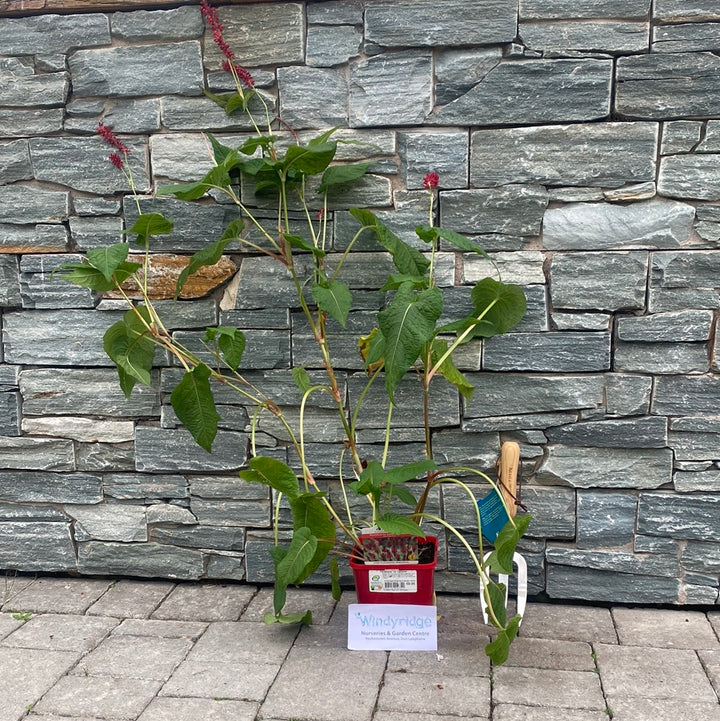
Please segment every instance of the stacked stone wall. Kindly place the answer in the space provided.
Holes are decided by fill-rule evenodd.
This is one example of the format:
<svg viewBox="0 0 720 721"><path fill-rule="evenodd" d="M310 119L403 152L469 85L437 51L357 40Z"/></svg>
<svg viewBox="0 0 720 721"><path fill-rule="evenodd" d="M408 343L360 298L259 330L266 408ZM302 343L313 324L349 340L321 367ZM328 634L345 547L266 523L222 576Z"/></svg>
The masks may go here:
<svg viewBox="0 0 720 721"><path fill-rule="evenodd" d="M438 268L448 303L467 303L467 286L497 269L526 290L529 313L511 334L464 346L459 363L478 388L467 404L441 386L432 423L437 457L492 469L501 440L520 441L523 459L523 502L535 517L522 547L531 569L531 590L559 598L658 603L717 604L720 548L720 7L714 0L301 0L217 5L230 42L270 105L302 139L337 125L343 158L372 161L371 172L349 199L337 197L331 220L334 248L341 251L356 230L347 203L370 207L408 241L425 218L424 173L438 171L440 222L479 241L494 263L443 249ZM228 207L208 201L194 206L151 195L160 184L194 179L210 165L202 130L239 143L251 128L220 110L200 91L230 89L196 5L104 12L85 1L82 14L22 14L10 3L0 30L0 569L200 579L269 580L272 500L263 487L240 482L236 471L247 460L250 417L236 398L223 398L222 428L211 457L193 444L172 413L167 393L179 369L160 363L151 388L138 388L126 402L102 348L101 333L122 313L118 302L66 284L51 272L90 249L115 242L138 212L127 184L110 163L95 128L102 120L126 142L142 211L156 209L174 219L176 231L154 246L161 294L163 272L220 234L229 217ZM287 281L261 256L229 253L219 276L201 278L191 300L165 301L172 331L191 344L216 321L246 330L246 366L253 377L271 381L284 405L297 403L285 370L292 361L313 364L312 339L298 324L297 309L282 305ZM363 331L379 298L368 291L387 261L368 237L349 270L359 305L348 330ZM442 542L440 587L468 591L476 586L461 548ZM333 479L332 428L319 406L310 430L318 476ZM393 460L414 460L422 448L422 433L410 411L393 437ZM458 494L448 491L431 502L461 527L473 520ZM369 453L381 439L385 411L375 402L359 433ZM348 388L357 383L362 363L350 352L338 359ZM260 435L267 451L286 458L281 433L269 424Z"/></svg>

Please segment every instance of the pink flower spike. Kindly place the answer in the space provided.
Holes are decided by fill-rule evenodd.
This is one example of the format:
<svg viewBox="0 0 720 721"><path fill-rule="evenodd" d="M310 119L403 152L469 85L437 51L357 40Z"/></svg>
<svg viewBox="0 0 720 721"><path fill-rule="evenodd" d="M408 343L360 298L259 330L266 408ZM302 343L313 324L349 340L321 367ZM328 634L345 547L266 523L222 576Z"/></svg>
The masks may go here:
<svg viewBox="0 0 720 721"><path fill-rule="evenodd" d="M127 154L131 151L117 138L117 136L113 133L112 129L100 122L96 128L96 130L101 137L110 145L122 153Z"/></svg>
<svg viewBox="0 0 720 721"><path fill-rule="evenodd" d="M109 159L114 166L119 170L123 170L124 166L123 160L118 153L114 152L110 154Z"/></svg>
<svg viewBox="0 0 720 721"><path fill-rule="evenodd" d="M439 182L439 176L436 172L432 172L425 175L423 181L423 187L428 190L430 190L438 186Z"/></svg>

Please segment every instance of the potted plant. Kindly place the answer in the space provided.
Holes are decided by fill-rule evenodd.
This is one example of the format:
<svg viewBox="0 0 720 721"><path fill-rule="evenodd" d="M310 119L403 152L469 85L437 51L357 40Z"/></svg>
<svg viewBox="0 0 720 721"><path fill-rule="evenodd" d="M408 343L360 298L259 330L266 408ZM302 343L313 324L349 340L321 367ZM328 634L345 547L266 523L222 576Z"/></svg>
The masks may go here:
<svg viewBox="0 0 720 721"><path fill-rule="evenodd" d="M250 461L240 475L245 481L270 486L278 504L286 503L292 516L292 533L284 542L276 513L272 554L275 567L274 610L268 622L308 622L311 614L283 615L287 586L301 584L327 560L337 594L338 553L366 570L387 551L380 546L386 538L407 557L399 560L423 567L417 544L426 542L422 522L431 522L455 535L471 555L485 590L483 602L498 633L486 651L497 662L503 662L520 620L505 618L505 587L490 581L490 572L512 571L512 555L530 517L508 518L489 559L484 561L480 516L472 492L458 476L472 474L493 481L472 468L441 468L432 457L430 384L440 376L467 399L475 390L453 363L452 353L470 339L504 333L520 320L526 308L522 289L489 277L471 289L472 311L460 318L443 318L443 292L436 282L436 263L440 244L462 252L486 254L474 241L435 224L435 203L439 177L431 172L425 178L429 222L415 229L419 248L400 239L369 209L349 208L358 225L355 235L343 252L332 252L327 229L333 194L361 180L370 163L336 164L335 129L330 129L304 144L292 142L273 124L264 97L254 89L251 74L236 64L214 7L201 0L202 11L225 58L224 68L235 80L235 92L221 94L205 93L229 113L245 113L256 132L237 147L228 147L208 132L215 166L198 181L159 188L156 193L192 202L211 195L237 208L237 214L221 236L191 257L177 279L175 298L193 273L219 262L224 253L237 249L269 256L283 269L295 293L295 303L315 343L322 381L312 369L296 365L290 371L301 398L295 417L285 411L271 389L260 388L241 370L246 337L239 328L220 326L207 329L201 352L188 347L167 330L148 285L154 237L172 232L173 222L159 213L142 213L126 232L135 242L134 254L128 238L109 247L88 251L85 263L63 265L68 281L104 293L112 291L127 300L128 310L104 335L104 349L117 367L120 386L128 397L136 383L150 384L150 372L158 349L170 355L184 370L170 397L174 412L200 446L210 453L220 420L213 389L234 390L250 410ZM357 395L348 398L334 361L331 325L346 327L354 300L342 273L358 239L370 231L395 266L377 290L388 298L371 328L355 342L364 360L365 379ZM337 445L337 492L334 496L313 474L305 423L310 397L323 396L334 409L343 438ZM395 411L403 406L398 388L413 375L422 390L425 459L393 467L387 462ZM426 510L431 490L442 483L456 483L465 490L477 516L477 537L471 541L439 515ZM358 420L371 391L382 386L387 405L383 451L378 458L365 458L357 441ZM281 427L296 460L294 466L258 451L258 426L268 415ZM97 129L113 149L109 159L135 189L124 143L105 124ZM277 219L268 227L254 207L257 198L276 209ZM408 482L423 477L423 491L416 498ZM355 500L365 503L366 512L357 512ZM437 539L429 541L433 555L437 550Z"/></svg>

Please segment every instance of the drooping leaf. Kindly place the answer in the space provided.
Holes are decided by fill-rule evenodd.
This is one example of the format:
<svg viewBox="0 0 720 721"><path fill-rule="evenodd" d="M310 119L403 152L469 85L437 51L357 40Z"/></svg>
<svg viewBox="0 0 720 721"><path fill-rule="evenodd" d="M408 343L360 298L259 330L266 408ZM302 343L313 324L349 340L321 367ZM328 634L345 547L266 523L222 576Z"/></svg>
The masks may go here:
<svg viewBox="0 0 720 721"><path fill-rule="evenodd" d="M140 214L131 228L125 231L127 233L132 233L137 235L137 244L141 246L146 246L150 237L155 235L170 234L173 230L173 222L159 213L150 213L146 214Z"/></svg>
<svg viewBox="0 0 720 721"><path fill-rule="evenodd" d="M215 265L220 259L225 249L233 239L232 237L223 237L201 249L191 256L190 260L187 266L182 270L177 279L174 297L177 299L182 289L188 278L202 267Z"/></svg>
<svg viewBox="0 0 720 721"><path fill-rule="evenodd" d="M328 166L333 159L337 148L337 144L333 142L323 142L312 145L305 146L295 145L290 146L287 151L283 162L283 166L285 170L292 168L306 175L316 175L323 172Z"/></svg>
<svg viewBox="0 0 720 721"><path fill-rule="evenodd" d="M286 556L287 552L286 548L278 544L269 549L269 553L273 561L275 572L274 580L273 599L274 617L276 618L280 616L285 605L287 593L287 583L279 575L277 571L278 566ZM267 616L264 622L268 623Z"/></svg>
<svg viewBox="0 0 720 721"><path fill-rule="evenodd" d="M425 276L416 276L404 274L390 274L383 285L380 289L381 292L395 290L403 284L408 283L417 288L425 288L429 287L429 279Z"/></svg>
<svg viewBox="0 0 720 721"><path fill-rule="evenodd" d="M352 305L352 296L348 286L343 282L336 280L331 281L327 280L322 281L314 284L312 288L312 296L319 309L331 316L334 319L344 328Z"/></svg>
<svg viewBox="0 0 720 721"><path fill-rule="evenodd" d="M118 267L122 265L126 259L129 251L129 245L126 243L117 243L107 247L96 249L88 250L87 255L87 263L101 272L107 281L112 281L112 277Z"/></svg>
<svg viewBox="0 0 720 721"><path fill-rule="evenodd" d="M310 378L305 368L301 366L292 367L291 374L296 385L302 394L304 394L309 391L312 386Z"/></svg>
<svg viewBox="0 0 720 721"><path fill-rule="evenodd" d="M295 530L289 547L283 559L277 564L276 575L286 586L295 583L304 573L306 568L313 560L317 547L317 539L308 528L304 527Z"/></svg>
<svg viewBox="0 0 720 721"><path fill-rule="evenodd" d="M529 515L519 515L514 519L508 520L499 533L494 543L494 550L490 555L487 562L492 572L506 574L512 574L513 570L513 557L518 543L527 529L532 517Z"/></svg>
<svg viewBox="0 0 720 721"><path fill-rule="evenodd" d="M415 231L416 235L423 241L428 243L432 243L437 240L438 236L436 229L430 226L416 226Z"/></svg>
<svg viewBox="0 0 720 721"><path fill-rule="evenodd" d="M494 641L486 645L485 650L486 654L495 665L501 665L507 660L511 644L517 635L521 618L519 615L512 619L504 630L499 631Z"/></svg>
<svg viewBox="0 0 720 721"><path fill-rule="evenodd" d="M387 391L392 401L394 397L394 390L405 374L417 360L426 343L430 342L434 335L436 321L441 317L443 305L441 292L436 286L416 293L408 283L400 287L388 308L378 313L378 323L384 339L385 378Z"/></svg>
<svg viewBox="0 0 720 721"><path fill-rule="evenodd" d="M236 328L220 326L212 328L208 328L204 338L204 342L216 341L223 359L229 368L235 370L240 364L246 344L246 338L243 332Z"/></svg>
<svg viewBox="0 0 720 721"><path fill-rule="evenodd" d="M526 300L522 289L516 285L503 283L490 278L485 278L476 284L471 293L475 316L481 315L489 306L490 308L484 316L482 330L477 333L485 337L505 333L522 319L526 310Z"/></svg>
<svg viewBox="0 0 720 721"><path fill-rule="evenodd" d="M200 364L186 373L171 394L170 400L173 408L178 418L186 427L193 437L197 444L210 453L216 435L219 417L216 408L209 381L211 372L209 367L204 364Z"/></svg>
<svg viewBox="0 0 720 721"><path fill-rule="evenodd" d="M320 184L317 189L318 193L323 193L333 186L349 183L362 177L367 171L371 167L372 163L358 163L354 164L337 165L328 167L323 174Z"/></svg>
<svg viewBox="0 0 720 721"><path fill-rule="evenodd" d="M317 247L300 236L294 235L284 235L283 237L288 244L295 248L309 252L319 258L325 257L326 253L322 249Z"/></svg>
<svg viewBox="0 0 720 721"><path fill-rule="evenodd" d="M393 534L408 534L422 538L426 535L422 528L410 518L397 513L385 513L376 519L376 525L383 531Z"/></svg>
<svg viewBox="0 0 720 721"><path fill-rule="evenodd" d="M333 557L329 559L329 567L331 579L331 593L333 600L338 601L340 600L342 593L342 589L340 585L340 577L339 566L337 558Z"/></svg>
<svg viewBox="0 0 720 721"><path fill-rule="evenodd" d="M253 136L247 139L238 149L239 152L246 155L253 155L259 147L266 149L273 144L275 140L275 136Z"/></svg>
<svg viewBox="0 0 720 721"><path fill-rule="evenodd" d="M318 542L312 559L306 564L304 571L292 582L299 584L316 571L333 547L335 538L335 526L330 516L328 508L317 494L303 494L290 501L293 520L293 525L296 530L304 527L309 529Z"/></svg>
<svg viewBox="0 0 720 721"><path fill-rule="evenodd" d="M245 481L262 483L282 493L292 500L300 495L298 480L294 471L283 462L273 458L261 456L257 456L250 459L248 463L249 468L240 471L239 475Z"/></svg>
<svg viewBox="0 0 720 721"><path fill-rule="evenodd" d="M506 621L506 599L507 589L504 584L489 580L486 585L487 596L483 594L482 601L485 604L489 619L492 624L499 628L504 628ZM489 605L487 597L489 595Z"/></svg>
<svg viewBox="0 0 720 721"><path fill-rule="evenodd" d="M376 235L379 242L391 255L396 268L402 273L412 276L420 276L424 275L430 265L430 261L420 252L402 240L388 228L377 219L374 229Z"/></svg>
<svg viewBox="0 0 720 721"><path fill-rule="evenodd" d="M232 149L224 145L213 135L207 131L206 135L210 142L213 149L214 159L216 164L219 165L233 152Z"/></svg>
<svg viewBox="0 0 720 721"><path fill-rule="evenodd" d="M360 208L350 208L349 213L364 226L371 228L379 221L373 212L366 209Z"/></svg>
<svg viewBox="0 0 720 721"><path fill-rule="evenodd" d="M417 499L404 485L395 485L390 487L390 493L396 498L406 505L413 507L415 507L417 503Z"/></svg>
<svg viewBox="0 0 720 721"><path fill-rule="evenodd" d="M286 614L280 613L279 614L269 613L265 614L264 621L266 625L278 624L289 625L295 625L295 624L308 626L312 624L312 611L309 610L303 613Z"/></svg>
<svg viewBox="0 0 720 721"><path fill-rule="evenodd" d="M465 400L470 400L474 392L475 388L467 379L456 367L450 355L445 358L437 370L445 379L456 387ZM448 348L448 344L443 340L436 338L432 344L432 362L434 366L445 353Z"/></svg>
<svg viewBox="0 0 720 721"><path fill-rule="evenodd" d="M156 346L149 335L139 315L147 322L149 321L147 309L140 307L126 311L122 320L117 322L108 328L103 337L104 350L117 366L123 391L128 398L136 380L145 385L150 385L150 373L154 357Z"/></svg>
<svg viewBox="0 0 720 721"><path fill-rule="evenodd" d="M490 258L484 249L472 240L454 231L438 227L433 227L432 230L436 232L439 237L449 242L461 250L468 252L473 252L478 254L485 258Z"/></svg>

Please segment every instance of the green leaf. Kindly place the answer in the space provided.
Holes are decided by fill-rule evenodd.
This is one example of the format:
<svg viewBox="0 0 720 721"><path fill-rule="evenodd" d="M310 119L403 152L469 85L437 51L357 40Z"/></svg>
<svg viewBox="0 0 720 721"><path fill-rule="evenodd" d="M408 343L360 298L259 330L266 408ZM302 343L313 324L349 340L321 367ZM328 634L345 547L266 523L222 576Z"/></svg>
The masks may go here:
<svg viewBox="0 0 720 721"><path fill-rule="evenodd" d="M231 92L219 94L215 94L207 90L203 89L203 94L224 109L225 109L230 98L236 95L236 92Z"/></svg>
<svg viewBox="0 0 720 721"><path fill-rule="evenodd" d="M118 267L122 265L126 259L129 251L129 245L126 243L118 243L107 247L98 249L88 250L87 255L87 262L94 268L100 271L108 282L112 281L112 277Z"/></svg>
<svg viewBox="0 0 720 721"><path fill-rule="evenodd" d="M340 600L342 593L342 589L340 585L340 577L339 566L337 558L333 557L328 560L331 579L331 593L333 600L338 601Z"/></svg>
<svg viewBox="0 0 720 721"><path fill-rule="evenodd" d="M331 187L336 185L347 184L363 176L367 171L371 167L372 163L359 163L355 164L351 164L331 166L326 169L317 190L320 193L324 193Z"/></svg>
<svg viewBox="0 0 720 721"><path fill-rule="evenodd" d="M372 229L378 221L377 217L370 211L366 209L356 208L350 208L349 213L364 226Z"/></svg>
<svg viewBox="0 0 720 721"><path fill-rule="evenodd" d="M338 280L330 281L325 280L313 285L312 290L312 297L320 310L327 313L333 318L344 328L352 305L352 296L348 286L344 283Z"/></svg>
<svg viewBox="0 0 720 721"><path fill-rule="evenodd" d="M278 614L268 613L264 615L264 623L267 625L271 625L276 623L286 625L294 625L296 624L308 626L312 624L312 611L308 610L306 613L284 614L280 613Z"/></svg>
<svg viewBox="0 0 720 721"><path fill-rule="evenodd" d="M254 91L250 89L243 92L243 94L236 92L229 97L225 106L225 111L228 116L239 110L245 111L247 109L250 98L254 95Z"/></svg>
<svg viewBox="0 0 720 721"><path fill-rule="evenodd" d="M486 590L489 597L489 605L487 602L487 597L483 595L483 602L486 606L486 610L490 621L494 625L500 624L500 627L504 627L506 622L506 600L507 590L505 585L491 580L486 583Z"/></svg>
<svg viewBox="0 0 720 721"><path fill-rule="evenodd" d="M149 238L155 235L170 234L173 230L173 222L165 218L161 213L150 213L148 214L140 214L131 228L125 231L127 233L132 233L137 235L137 244L143 246L147 245Z"/></svg>
<svg viewBox="0 0 720 721"><path fill-rule="evenodd" d="M328 166L333 159L337 148L337 144L333 142L322 142L312 145L304 146L296 145L290 146L287 151L283 163L283 168L286 170L292 168L306 175L316 175L323 172Z"/></svg>
<svg viewBox="0 0 720 721"><path fill-rule="evenodd" d="M317 547L317 539L308 528L304 527L295 530L289 547L283 559L277 564L276 575L285 585L294 584L304 573L306 568L313 560Z"/></svg>
<svg viewBox="0 0 720 721"><path fill-rule="evenodd" d="M425 533L419 525L408 517L397 513L386 513L376 519L376 525L383 531L393 534L407 534L423 538L425 538Z"/></svg>
<svg viewBox="0 0 720 721"><path fill-rule="evenodd" d="M210 453L216 435L219 417L216 408L209 381L211 372L209 367L204 364L200 364L193 369L187 372L172 392L170 398L172 406L178 418L186 427L193 437L197 444Z"/></svg>
<svg viewBox="0 0 720 721"><path fill-rule="evenodd" d="M490 258L484 249L468 238L456 232L438 227L433 227L432 230L441 238L449 242L461 250L468 252L474 252L486 258Z"/></svg>
<svg viewBox="0 0 720 721"><path fill-rule="evenodd" d="M415 231L416 235L422 240L428 243L432 243L436 241L438 237L437 229L429 226L416 226Z"/></svg>
<svg viewBox="0 0 720 721"><path fill-rule="evenodd" d="M426 272L431 262L424 255L414 248L403 241L388 228L378 220L374 229L378 240L383 247L391 254L394 264L401 273L413 276L423 276Z"/></svg>
<svg viewBox="0 0 720 721"><path fill-rule="evenodd" d="M312 147L314 146L321 145L327 143L330 138L336 131L340 129L340 126L334 126L320 135L313 138L308 141L308 146Z"/></svg>
<svg viewBox="0 0 720 721"><path fill-rule="evenodd" d="M385 471L385 479L387 483L394 484L402 483L416 478L421 475L433 470L437 470L437 465L435 461L431 459L427 459L406 464Z"/></svg>
<svg viewBox="0 0 720 721"><path fill-rule="evenodd" d="M292 367L291 374L296 386L304 394L308 392L312 386L310 378L305 368L300 366Z"/></svg>
<svg viewBox="0 0 720 721"><path fill-rule="evenodd" d="M512 574L513 570L513 556L519 541L527 529L532 517L529 515L521 515L513 519L508 520L499 533L494 543L494 550L489 557L487 562L492 572L506 574Z"/></svg>
<svg viewBox="0 0 720 721"><path fill-rule="evenodd" d="M380 289L381 292L384 292L396 289L405 283L409 283L416 288L425 288L429 287L428 277L424 276L417 276L402 274L390 274L383 285Z"/></svg>
<svg viewBox="0 0 720 721"><path fill-rule="evenodd" d="M176 301L180 293L189 276L195 273L202 267L215 265L220 259L225 249L233 239L233 237L224 237L212 243L211 243L191 256L189 263L178 276L174 296Z"/></svg>
<svg viewBox="0 0 720 721"><path fill-rule="evenodd" d="M121 387L128 397L136 380L149 387L151 380L150 375L156 347L136 313L140 313L148 321L147 308L138 308L127 311L122 320L117 322L108 328L103 337L103 344L105 352L118 367L120 376Z"/></svg>
<svg viewBox="0 0 720 721"><path fill-rule="evenodd" d="M323 562L334 545L335 539L335 526L330 516L328 508L317 494L303 494L290 501L293 518L293 526L296 531L303 528L309 529L317 541L315 553L306 565L303 571L293 582L299 584L316 571L319 566Z"/></svg>
<svg viewBox="0 0 720 721"><path fill-rule="evenodd" d="M394 397L394 390L405 374L417 360L424 346L433 338L436 322L442 314L442 295L439 289L435 287L416 293L408 283L400 287L388 308L378 313L378 323L384 339L385 378L387 391L392 401Z"/></svg>
<svg viewBox="0 0 720 721"><path fill-rule="evenodd" d="M261 456L257 456L250 459L248 463L249 469L241 470L239 474L244 481L262 483L271 487L292 499L297 498L300 494L297 476L293 470L283 462L273 458Z"/></svg>
<svg viewBox="0 0 720 721"><path fill-rule="evenodd" d="M495 665L501 665L507 660L511 644L517 635L521 618L518 614L512 619L505 629L499 631L495 640L485 646L485 650L486 654Z"/></svg>
<svg viewBox="0 0 720 721"><path fill-rule="evenodd" d="M104 273L86 263L69 263L59 266L58 270L66 270L71 272L62 275L63 279L71 283L81 287L85 287L100 293L108 291L115 287L114 281L106 279Z"/></svg>
<svg viewBox="0 0 720 721"><path fill-rule="evenodd" d="M215 163L218 165L222 164L225 160L233 151L232 149L220 143L215 136L208 132L204 133L210 141L213 150Z"/></svg>
<svg viewBox="0 0 720 721"><path fill-rule="evenodd" d="M448 356L439 367L438 371L445 379L456 387L465 400L469 401L474 393L475 388L459 370L455 366L451 356ZM435 338L432 344L432 362L434 366L445 353L448 349L448 345L445 341Z"/></svg>
<svg viewBox="0 0 720 721"><path fill-rule="evenodd" d="M283 235L285 241L291 246L311 253L320 259L326 255L325 251L317 247L300 236L294 235Z"/></svg>
<svg viewBox="0 0 720 721"><path fill-rule="evenodd" d="M275 545L268 551L273 560L275 572L273 595L273 605L275 617L279 617L286 603L287 589L287 585L277 572L278 565L285 557L287 553L287 549L279 545Z"/></svg>
<svg viewBox="0 0 720 721"><path fill-rule="evenodd" d="M401 485L396 485L391 487L390 494L406 505L415 507L417 500L415 496L405 487Z"/></svg>
<svg viewBox="0 0 720 721"><path fill-rule="evenodd" d="M239 366L246 346L246 338L243 332L238 329L230 327L219 326L214 328L208 328L204 338L204 342L216 341L223 358L228 367L234 370Z"/></svg>
<svg viewBox="0 0 720 721"><path fill-rule="evenodd" d="M259 147L266 149L272 145L275 140L275 136L254 136L247 139L238 149L239 152L246 155L253 155Z"/></svg>
<svg viewBox="0 0 720 721"><path fill-rule="evenodd" d="M471 293L475 316L480 316L488 307L492 305L483 318L484 322L482 329L478 334L487 337L505 333L522 319L526 310L526 300L522 289L516 285L502 283L491 278L486 278L476 284Z"/></svg>

